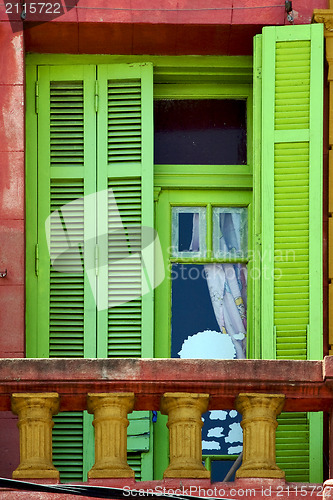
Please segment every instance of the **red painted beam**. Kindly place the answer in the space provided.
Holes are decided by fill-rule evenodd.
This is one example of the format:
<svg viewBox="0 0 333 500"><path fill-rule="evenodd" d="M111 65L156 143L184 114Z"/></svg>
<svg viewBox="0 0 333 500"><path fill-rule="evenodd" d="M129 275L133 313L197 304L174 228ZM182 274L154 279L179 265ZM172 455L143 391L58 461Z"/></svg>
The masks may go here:
<svg viewBox="0 0 333 500"><path fill-rule="evenodd" d="M278 25L289 24L285 10L285 2L280 0L152 0L112 0L79 0L76 6L70 10L64 9L59 16L52 15L44 10L40 13L31 12L27 8L26 21L35 22L45 22L80 23L84 22L101 23L144 24L194 25L203 24L220 25L237 24L248 25L252 24L271 25ZM295 22L299 24L310 23L313 9L328 9L328 0L293 0L293 7ZM3 14L3 19L7 18Z"/></svg>
<svg viewBox="0 0 333 500"><path fill-rule="evenodd" d="M61 397L61 411L86 409L86 395L90 392L134 392L136 396L135 410L158 410L161 396L166 392L189 392L210 393L209 409L230 409L234 407L235 397L242 392L286 394L285 411L328 411L333 405L333 393L330 388L333 384L333 358L325 358L324 362L318 361L235 360L191 360L169 359L4 359L0 361L0 410L10 410L10 395L14 392L58 392Z"/></svg>

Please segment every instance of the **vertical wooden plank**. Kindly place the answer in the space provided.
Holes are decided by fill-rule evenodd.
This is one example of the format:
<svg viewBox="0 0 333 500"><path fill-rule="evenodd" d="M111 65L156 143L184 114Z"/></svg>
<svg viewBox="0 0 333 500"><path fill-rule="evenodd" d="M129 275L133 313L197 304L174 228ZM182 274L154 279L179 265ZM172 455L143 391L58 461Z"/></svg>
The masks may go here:
<svg viewBox="0 0 333 500"><path fill-rule="evenodd" d="M45 222L50 213L50 68L46 66L38 68L39 93L38 134L38 156L37 160L38 166L38 232L39 258L38 295L38 318L37 331L38 339L36 357L49 357L49 303L50 281L50 258L48 250L45 232Z"/></svg>
<svg viewBox="0 0 333 500"><path fill-rule="evenodd" d="M333 279L333 217L329 217L328 220L328 244L329 248L328 255L328 267L329 279Z"/></svg>
<svg viewBox="0 0 333 500"><path fill-rule="evenodd" d="M97 143L97 163L98 167L97 176L97 193L108 189L108 158L107 154L108 134L108 97L107 86L109 75L111 71L107 65L97 66L97 84L99 96L98 98L97 129L98 138ZM107 335L108 337L108 309L97 310L97 357L108 358ZM108 213L107 200L105 200L105 206L103 206L103 200L101 197L97 210L97 218L98 222L97 227L99 247L99 251L104 257L107 250L107 242L105 239L108 233ZM108 273L104 267L98 275L97 296L103 295L107 301L108 293ZM106 261L103 265L107 265Z"/></svg>
<svg viewBox="0 0 333 500"><path fill-rule="evenodd" d="M333 344L333 314L330 314L329 317L329 343L331 347ZM329 311L333 311L333 283L330 283L328 289L329 287Z"/></svg>
<svg viewBox="0 0 333 500"><path fill-rule="evenodd" d="M253 150L253 188L254 210L253 237L253 259L251 264L249 261L249 273L253 278L253 300L254 304L253 311L253 323L252 334L249 339L249 348L248 357L257 358L261 359L261 316L262 312L261 303L261 275L262 271L261 266L261 241L262 237L261 226L262 222L261 217L261 162L262 108L262 35L258 35L254 37L254 54L253 77L253 139L254 143Z"/></svg>
<svg viewBox="0 0 333 500"><path fill-rule="evenodd" d="M308 347L308 359L322 359L323 353L323 288L322 267L321 263L323 258L322 243L322 191L323 181L322 176L323 166L322 162L323 136L323 24L312 24L311 29L311 52L310 87L310 113L309 178L309 324Z"/></svg>
<svg viewBox="0 0 333 500"><path fill-rule="evenodd" d="M96 239L96 209L94 210L94 204L85 200L90 199L94 200L96 189L96 119L94 101L94 93L96 73L96 67L92 65L81 66L82 77L84 84L84 181L84 232L85 246L84 250L85 254L84 258L85 268L92 269L94 262L94 253L92 241ZM85 269L84 278L84 357L96 357L97 353L96 322L96 282L88 279L87 269Z"/></svg>
<svg viewBox="0 0 333 500"><path fill-rule="evenodd" d="M275 359L276 351L273 334L274 328L274 283L273 279L274 273L274 119L275 67L275 51L276 29L272 27L263 29L262 48L262 165L265 175L263 175L261 184L262 192L262 270L261 274L262 290L261 314L262 324L261 328L262 334L262 359Z"/></svg>
<svg viewBox="0 0 333 500"><path fill-rule="evenodd" d="M308 412L309 426L309 482L314 483L322 481L323 471L323 465L322 460L320 460L323 456L323 416L322 412Z"/></svg>
<svg viewBox="0 0 333 500"><path fill-rule="evenodd" d="M328 192L329 205L328 210L330 214L333 214L333 150L331 150L333 149L329 150L329 194ZM333 87L333 82L329 85ZM333 99L332 101L332 110L333 108ZM332 122L332 130L333 128L333 120Z"/></svg>
<svg viewBox="0 0 333 500"><path fill-rule="evenodd" d="M33 66L27 66L26 75L26 129L29 130L29 141L26 136L26 173L25 177L26 193L26 298L26 357L37 357L37 345L38 341L37 328L38 315L37 300L37 284L38 280L35 271L35 258L36 246L38 241L37 226L37 124L37 116L35 112L35 84L37 80L37 67Z"/></svg>
<svg viewBox="0 0 333 500"><path fill-rule="evenodd" d="M153 186L154 188L153 176L154 172L153 167L153 77L152 64L148 63L140 66L141 79L142 85L142 93L141 97L142 103L142 201L142 224L143 228L154 228L154 215ZM149 247L143 248L144 256L145 275L150 291L142 296L142 357L153 357L153 346L154 338L153 334L154 322L154 248L151 243ZM145 245L145 240L142 245Z"/></svg>

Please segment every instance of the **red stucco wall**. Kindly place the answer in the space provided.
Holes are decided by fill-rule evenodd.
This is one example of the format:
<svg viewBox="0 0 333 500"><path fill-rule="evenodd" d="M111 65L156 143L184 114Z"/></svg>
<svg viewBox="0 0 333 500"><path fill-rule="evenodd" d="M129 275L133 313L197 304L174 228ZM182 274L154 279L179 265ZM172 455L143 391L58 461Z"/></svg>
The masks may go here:
<svg viewBox="0 0 333 500"><path fill-rule="evenodd" d="M0 280L0 355L6 357L22 357L24 353L24 101L24 65L23 36L22 32L13 33L9 22L0 22L0 29L0 173L0 272L7 268L8 275Z"/></svg>
<svg viewBox="0 0 333 500"><path fill-rule="evenodd" d="M24 64L23 35L22 30L14 34L9 23L3 20L0 24L0 271L7 269L7 276L0 279L0 357L24 357L24 351ZM10 477L11 472L17 465L19 461L19 449L18 430L16 426L16 420L10 412L0 412L0 441L1 445L0 462L0 476Z"/></svg>

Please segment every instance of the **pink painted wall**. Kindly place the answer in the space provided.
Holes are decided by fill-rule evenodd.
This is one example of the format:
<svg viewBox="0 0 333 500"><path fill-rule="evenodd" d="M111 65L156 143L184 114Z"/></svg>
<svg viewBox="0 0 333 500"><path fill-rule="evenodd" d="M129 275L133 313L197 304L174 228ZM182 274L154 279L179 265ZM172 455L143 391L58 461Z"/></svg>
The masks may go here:
<svg viewBox="0 0 333 500"><path fill-rule="evenodd" d="M24 61L23 32L13 33L9 22L0 22L0 271L7 269L8 275L4 278L0 278L0 355L4 357L22 357L24 353Z"/></svg>
<svg viewBox="0 0 333 500"><path fill-rule="evenodd" d="M0 357L24 357L24 351L24 59L23 36L22 30L14 34L8 21L0 21L0 28L0 271L7 269L7 276L0 279ZM19 461L19 449L18 430L16 426L16 421L11 412L0 412L0 476L10 477L11 472L17 465Z"/></svg>

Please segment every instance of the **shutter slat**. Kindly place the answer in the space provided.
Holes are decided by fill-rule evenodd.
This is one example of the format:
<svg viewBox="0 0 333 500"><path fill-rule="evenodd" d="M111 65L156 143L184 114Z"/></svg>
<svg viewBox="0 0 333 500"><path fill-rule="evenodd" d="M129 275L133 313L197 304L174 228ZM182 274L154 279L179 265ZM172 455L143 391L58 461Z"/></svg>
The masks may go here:
<svg viewBox="0 0 333 500"><path fill-rule="evenodd" d="M69 252L62 253L56 263L61 265L61 269L68 268L68 273L64 274L58 271L51 266L50 273L50 330L49 353L50 357L83 357L84 351L84 287L83 264L83 242L84 238L83 211L83 204L76 204L66 217L66 229L71 236L71 241L76 241L81 244L82 256ZM66 182L51 180L50 197L51 211L60 210L62 206L83 196L83 180ZM60 249L68 250L68 239L66 231L59 233L59 228L55 233L51 225L50 244L51 254L57 255ZM65 343L63 343L63 329L70 333L72 324L76 331L74 337L68 336ZM74 234L71 230L74 218ZM61 301L58 299L61 294ZM72 273L76 270L77 274Z"/></svg>
<svg viewBox="0 0 333 500"><path fill-rule="evenodd" d="M84 276L83 272L84 244L84 207L83 202L65 208L64 221L66 227L65 231L51 224L50 241L51 253L62 255L56 261L57 265L61 264L61 272L51 266L50 271L49 331L49 357L80 358L84 357ZM50 81L50 167L59 166L69 168L76 166L84 166L84 105L83 82L54 82ZM71 412L58 414L54 419L55 423L53 431L53 459L55 466L59 469L62 482L82 481L84 456L83 441L83 412ZM61 210L63 206L84 196L84 179L72 180L50 179L50 212ZM68 248L68 233L70 237L70 245L80 245L81 254L75 249Z"/></svg>
<svg viewBox="0 0 333 500"><path fill-rule="evenodd" d="M108 213L109 213L108 227L109 235L109 293L108 330L108 357L142 357L141 346L142 314L141 284L142 276L140 251L141 247L141 223L142 219L141 196L141 178L132 178L127 180L109 180L109 189L111 189L120 214L115 218L111 217L114 211L114 205L113 196L110 200ZM131 252L138 251L136 255L130 254L126 235L129 228L134 227L134 246L131 231L129 235ZM119 215L124 226L124 231L119 226ZM130 198L131 204L127 203ZM113 235L115 232L115 240Z"/></svg>
<svg viewBox="0 0 333 500"><path fill-rule="evenodd" d="M72 166L84 166L84 123L83 108L84 104L83 85L82 81L74 81L69 84L66 82L51 82L50 83L50 163L52 168L60 165L69 168ZM64 139L63 143L58 140ZM74 137L70 136L75 133Z"/></svg>
<svg viewBox="0 0 333 500"><path fill-rule="evenodd" d="M82 473L83 465L83 416L82 412L65 412L53 417L54 421L53 436L53 462L56 468L60 471L61 482L83 481Z"/></svg>
<svg viewBox="0 0 333 500"><path fill-rule="evenodd" d="M141 162L141 135L138 135L135 142L133 142L133 126L137 127L139 133L141 130L141 81L138 79L130 82L123 80L119 81L113 80L108 82L108 123L109 127L108 136L108 160L109 164L116 162L124 162L128 161ZM118 124L129 124L129 130L125 127L114 127ZM117 129L117 139L113 132Z"/></svg>

